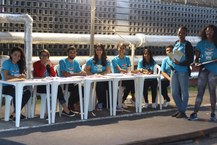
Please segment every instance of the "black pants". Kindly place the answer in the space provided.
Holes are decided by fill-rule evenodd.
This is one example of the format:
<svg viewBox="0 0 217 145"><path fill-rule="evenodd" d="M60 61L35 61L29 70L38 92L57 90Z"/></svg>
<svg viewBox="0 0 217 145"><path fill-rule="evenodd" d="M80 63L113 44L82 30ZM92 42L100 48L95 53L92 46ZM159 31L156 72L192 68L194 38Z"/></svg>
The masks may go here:
<svg viewBox="0 0 217 145"><path fill-rule="evenodd" d="M15 94L15 87L13 86L3 86L2 93L5 94L12 96L13 98L14 114L16 111L16 102L15 97L16 99ZM22 100L21 109L24 107L30 98L31 97L31 93L29 89L27 88L29 87L24 87L23 89L23 93Z"/></svg>
<svg viewBox="0 0 217 145"><path fill-rule="evenodd" d="M155 103L156 99L157 91L157 79L145 79L144 84L143 94L145 102L148 103L148 91L149 87L151 87L152 99L152 103Z"/></svg>
<svg viewBox="0 0 217 145"><path fill-rule="evenodd" d="M107 103L106 100L106 90L108 90L108 82L98 82L96 85L96 95L98 99L98 103L102 103L104 108L105 108Z"/></svg>
<svg viewBox="0 0 217 145"><path fill-rule="evenodd" d="M58 90L57 94L58 92L57 97L59 101L61 105L62 104L66 103L66 102L64 98L63 92L61 86L58 86ZM37 92L40 93L46 93L46 85L41 85L37 87Z"/></svg>
<svg viewBox="0 0 217 145"><path fill-rule="evenodd" d="M76 84L71 84L68 86L68 90L70 93L70 98L69 96L68 106L69 108L73 108L74 106L73 105L79 102L79 94L78 85Z"/></svg>
<svg viewBox="0 0 217 145"><path fill-rule="evenodd" d="M162 95L164 99L165 100L169 102L170 101L170 97L168 95L168 88L170 84L170 81L166 79L162 79L164 80L161 80L161 87Z"/></svg>
<svg viewBox="0 0 217 145"><path fill-rule="evenodd" d="M125 87L124 94L122 100L123 101L124 101L128 98L127 97L131 91L131 94L135 94L134 80L124 80L126 81L122 81L122 86Z"/></svg>

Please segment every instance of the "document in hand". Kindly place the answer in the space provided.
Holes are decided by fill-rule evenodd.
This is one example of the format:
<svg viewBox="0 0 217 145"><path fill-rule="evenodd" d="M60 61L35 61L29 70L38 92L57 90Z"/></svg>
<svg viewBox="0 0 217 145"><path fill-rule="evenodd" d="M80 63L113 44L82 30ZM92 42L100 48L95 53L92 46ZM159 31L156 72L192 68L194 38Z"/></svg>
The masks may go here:
<svg viewBox="0 0 217 145"><path fill-rule="evenodd" d="M170 53L169 56L174 62L176 60L180 62L180 61L184 54L180 51L176 50L175 51Z"/></svg>
<svg viewBox="0 0 217 145"><path fill-rule="evenodd" d="M200 63L195 63L196 66L199 66L211 63L216 62L217 62L217 59L213 59L215 60L212 60Z"/></svg>

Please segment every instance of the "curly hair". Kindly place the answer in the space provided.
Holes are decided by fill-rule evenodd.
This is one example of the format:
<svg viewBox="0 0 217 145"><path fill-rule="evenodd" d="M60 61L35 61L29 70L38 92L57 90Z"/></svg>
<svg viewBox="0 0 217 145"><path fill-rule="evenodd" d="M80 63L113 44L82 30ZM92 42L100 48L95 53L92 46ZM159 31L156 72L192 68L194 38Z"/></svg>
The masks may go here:
<svg viewBox="0 0 217 145"><path fill-rule="evenodd" d="M206 30L208 28L209 28L213 29L214 33L213 34L212 41L213 41L215 46L217 47L217 27L214 25L211 24L202 29L200 36L202 40L206 40L207 39Z"/></svg>

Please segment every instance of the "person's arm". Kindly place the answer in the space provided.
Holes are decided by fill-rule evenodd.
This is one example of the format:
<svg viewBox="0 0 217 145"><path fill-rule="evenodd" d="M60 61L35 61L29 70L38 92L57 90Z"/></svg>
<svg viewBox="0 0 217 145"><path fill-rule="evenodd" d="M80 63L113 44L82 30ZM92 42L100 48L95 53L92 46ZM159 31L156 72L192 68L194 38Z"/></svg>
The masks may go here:
<svg viewBox="0 0 217 145"><path fill-rule="evenodd" d="M91 73L90 68L91 70L91 66L87 66L86 64L85 68L87 75L92 75L94 73Z"/></svg>
<svg viewBox="0 0 217 145"><path fill-rule="evenodd" d="M170 81L171 79L169 75L165 72L161 72L162 76L168 80Z"/></svg>
<svg viewBox="0 0 217 145"><path fill-rule="evenodd" d="M185 57L186 57L185 61L181 62L180 64L180 62L177 64L184 66L188 66L192 63L194 58L194 54L193 47L190 42L187 41L186 44L185 53Z"/></svg>

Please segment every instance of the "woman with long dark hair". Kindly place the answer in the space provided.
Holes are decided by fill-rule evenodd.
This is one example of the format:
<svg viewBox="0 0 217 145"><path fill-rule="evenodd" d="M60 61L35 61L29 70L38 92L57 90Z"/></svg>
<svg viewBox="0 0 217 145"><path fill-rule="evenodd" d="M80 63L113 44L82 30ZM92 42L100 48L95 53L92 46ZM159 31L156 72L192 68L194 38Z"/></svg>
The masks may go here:
<svg viewBox="0 0 217 145"><path fill-rule="evenodd" d="M94 56L88 59L86 63L86 67L85 68L87 75L92 75L94 74L103 75L107 74L111 72L111 66L110 61L107 60L107 57L104 45L100 44L97 44L95 47L94 52ZM98 99L97 110L101 110L106 107L106 90L108 90L108 82L98 82L96 85L96 94Z"/></svg>
<svg viewBox="0 0 217 145"><path fill-rule="evenodd" d="M156 64L155 59L154 61L152 53L149 49L145 49L143 54L143 58L138 62L137 71L139 71L139 72L144 74L149 75L154 73L154 68ZM145 102L144 108L148 108L149 104L148 97L148 91L149 87L151 87L152 99L152 108L157 108L156 98L157 92L157 79L145 79L144 84L143 94Z"/></svg>
<svg viewBox="0 0 217 145"><path fill-rule="evenodd" d="M3 62L1 76L2 74L2 80L8 81L9 79L10 81L17 80L21 80L26 79L25 68L26 65L25 60L25 56L22 48L20 47L13 47L10 53L10 59L6 60ZM3 85L3 91L2 89L3 94L6 94L12 96L13 98L14 112L11 114L10 119L15 120L15 112L16 114L15 106L16 102L15 97L15 87L11 85ZM31 96L31 93L28 87L24 87L23 91L22 102L21 108L23 108L26 104ZM25 116L21 114L21 119L25 119L26 118Z"/></svg>

